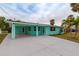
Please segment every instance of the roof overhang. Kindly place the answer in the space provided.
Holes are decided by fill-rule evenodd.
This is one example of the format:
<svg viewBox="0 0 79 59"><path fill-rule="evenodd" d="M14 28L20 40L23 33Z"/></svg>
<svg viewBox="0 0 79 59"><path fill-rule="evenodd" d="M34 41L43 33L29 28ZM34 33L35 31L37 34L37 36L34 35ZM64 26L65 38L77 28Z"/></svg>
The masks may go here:
<svg viewBox="0 0 79 59"><path fill-rule="evenodd" d="M8 23L13 24L23 25L24 26L29 25L33 25L44 26L51 26L48 24L42 24L38 23L26 22L19 22L11 21L7 21Z"/></svg>

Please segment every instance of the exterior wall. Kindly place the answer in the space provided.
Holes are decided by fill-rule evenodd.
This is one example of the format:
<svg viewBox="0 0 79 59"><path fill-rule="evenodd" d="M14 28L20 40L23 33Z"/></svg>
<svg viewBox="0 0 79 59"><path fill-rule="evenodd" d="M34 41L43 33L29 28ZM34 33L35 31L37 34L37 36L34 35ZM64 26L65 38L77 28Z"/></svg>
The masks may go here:
<svg viewBox="0 0 79 59"><path fill-rule="evenodd" d="M53 35L62 34L63 32L60 33L60 27L55 27L55 31L50 31L50 27L48 25L46 28L45 26L45 31L46 35Z"/></svg>
<svg viewBox="0 0 79 59"><path fill-rule="evenodd" d="M26 30L25 31L26 33L25 34L31 35L35 36L36 34L36 32L34 30L34 26L30 26L26 26ZM31 30L29 32L29 27L30 27Z"/></svg>
<svg viewBox="0 0 79 59"><path fill-rule="evenodd" d="M29 26L26 25L26 26L19 25L17 24L15 26L16 29L15 29L16 30L15 33L16 35L27 34L27 35L33 35L33 36L36 36L36 35L44 35L44 33L43 33L43 26L36 26L36 31L34 31L34 28L35 26L31 25ZM38 31L38 27L40 27L40 31ZM31 31L29 31L29 27L31 28ZM22 29L24 28L24 33ZM45 29L45 28L44 28ZM38 32L37 32L38 31Z"/></svg>
<svg viewBox="0 0 79 59"><path fill-rule="evenodd" d="M27 29L25 28L24 27L26 26L15 26L16 30L15 28L16 32L15 30L17 36L17 34L25 34L25 30L24 33L22 29L24 29L22 28Z"/></svg>
<svg viewBox="0 0 79 59"><path fill-rule="evenodd" d="M34 31L34 26L21 26L16 25L15 27L16 29L15 28L16 32L16 35L24 34L31 35L35 36L36 35L36 31ZM29 32L29 27L30 27L31 30ZM24 31L23 33L23 29L24 27Z"/></svg>
<svg viewBox="0 0 79 59"><path fill-rule="evenodd" d="M43 28L43 26L37 26L40 27L40 31L38 31L38 35L44 35Z"/></svg>

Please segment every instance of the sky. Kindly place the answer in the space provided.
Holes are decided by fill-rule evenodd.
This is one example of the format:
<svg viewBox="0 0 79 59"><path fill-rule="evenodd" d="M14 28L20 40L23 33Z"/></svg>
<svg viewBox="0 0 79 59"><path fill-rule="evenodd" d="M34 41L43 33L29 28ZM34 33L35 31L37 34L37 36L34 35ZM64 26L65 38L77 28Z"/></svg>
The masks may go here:
<svg viewBox="0 0 79 59"><path fill-rule="evenodd" d="M55 25L61 25L63 19L65 19L68 15L73 14L73 15L77 15L77 14L71 11L71 8L69 3L0 3L0 16L6 16L4 17L14 19L15 17L15 20L19 20L27 22L41 23L46 24L51 24L49 23L51 19L55 19Z"/></svg>

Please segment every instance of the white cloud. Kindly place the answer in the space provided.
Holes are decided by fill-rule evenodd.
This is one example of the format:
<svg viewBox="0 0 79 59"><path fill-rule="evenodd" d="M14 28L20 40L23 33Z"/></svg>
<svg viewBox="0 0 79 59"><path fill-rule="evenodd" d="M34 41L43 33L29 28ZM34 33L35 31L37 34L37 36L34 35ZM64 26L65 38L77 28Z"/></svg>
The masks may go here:
<svg viewBox="0 0 79 59"><path fill-rule="evenodd" d="M55 3L49 4L51 3L45 4L47 3L41 3L34 5L36 7L36 11L38 12L32 12L32 10L30 10L29 11L28 6L33 5L31 4L27 3L29 4L0 4L0 8L1 6L0 11L0 15L2 15L13 19L14 18L19 19L23 21L34 22L45 23L49 23L49 20L53 18L55 19L56 25L61 25L61 22L63 18L66 18L69 14L73 14L75 13L71 12L70 8L70 4L65 3L61 4L63 3ZM19 6L19 10L18 8Z"/></svg>

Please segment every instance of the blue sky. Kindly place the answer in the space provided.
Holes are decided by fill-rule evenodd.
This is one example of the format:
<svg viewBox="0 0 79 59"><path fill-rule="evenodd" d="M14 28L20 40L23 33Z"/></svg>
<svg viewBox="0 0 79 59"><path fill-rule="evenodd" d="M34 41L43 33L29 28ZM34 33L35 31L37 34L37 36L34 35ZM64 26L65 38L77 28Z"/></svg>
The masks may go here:
<svg viewBox="0 0 79 59"><path fill-rule="evenodd" d="M50 19L53 19L51 18L55 19L55 24L57 25L61 25L61 23L62 19L66 18L68 15L73 14L75 15L77 13L73 13L71 10L70 5L69 3L12 3L14 4L10 3L11 4L6 3L2 4L4 3L0 4L0 16L5 16L5 17L14 19L15 17L16 20L20 20L28 22L29 22L44 23L49 24Z"/></svg>

